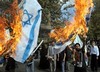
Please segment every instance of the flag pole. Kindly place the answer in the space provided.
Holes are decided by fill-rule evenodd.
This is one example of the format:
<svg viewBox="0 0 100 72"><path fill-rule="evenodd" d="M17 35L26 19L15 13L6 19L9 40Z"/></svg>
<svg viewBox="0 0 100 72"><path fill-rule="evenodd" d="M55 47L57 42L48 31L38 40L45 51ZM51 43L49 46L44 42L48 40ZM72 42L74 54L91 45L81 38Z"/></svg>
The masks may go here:
<svg viewBox="0 0 100 72"><path fill-rule="evenodd" d="M31 55L33 55L36 51L41 45L44 41L43 39L36 48L32 51Z"/></svg>
<svg viewBox="0 0 100 72"><path fill-rule="evenodd" d="M39 44L32 52L26 61L27 62L31 62L34 57L34 54L41 45L42 44L44 40L42 40Z"/></svg>

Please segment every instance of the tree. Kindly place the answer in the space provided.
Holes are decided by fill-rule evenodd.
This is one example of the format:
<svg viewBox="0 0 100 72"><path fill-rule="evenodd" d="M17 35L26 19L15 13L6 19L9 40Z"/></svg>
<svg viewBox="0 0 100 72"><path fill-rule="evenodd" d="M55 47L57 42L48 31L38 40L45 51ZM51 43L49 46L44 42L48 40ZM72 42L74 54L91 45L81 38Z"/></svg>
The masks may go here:
<svg viewBox="0 0 100 72"><path fill-rule="evenodd" d="M43 38L41 39L45 38L45 40L49 40L50 39L51 40L48 35L49 32L50 34L50 30L56 27L60 26L64 25L63 24L60 19L59 19L61 14L60 11L61 6L62 2L59 1L61 0L39 0L39 2L42 7L42 21L40 33L39 37L40 39ZM42 27L43 26L45 27Z"/></svg>
<svg viewBox="0 0 100 72"><path fill-rule="evenodd" d="M9 6L13 1L14 0L1 0L0 3L0 8L4 9L6 7L9 8ZM7 7L7 6L8 6L8 7Z"/></svg>
<svg viewBox="0 0 100 72"><path fill-rule="evenodd" d="M88 35L90 39L97 39L95 40L100 39L100 19L99 21L100 17L100 3L99 5L100 1L100 0L95 0L94 2L95 8L94 12L92 14L89 26L89 31Z"/></svg>
<svg viewBox="0 0 100 72"><path fill-rule="evenodd" d="M43 9L43 15L42 20L42 24L49 25L53 26L51 27L59 26L60 23L61 25L61 21L59 20L60 16L60 6L61 8L60 3L61 5L60 0L39 0L40 3Z"/></svg>

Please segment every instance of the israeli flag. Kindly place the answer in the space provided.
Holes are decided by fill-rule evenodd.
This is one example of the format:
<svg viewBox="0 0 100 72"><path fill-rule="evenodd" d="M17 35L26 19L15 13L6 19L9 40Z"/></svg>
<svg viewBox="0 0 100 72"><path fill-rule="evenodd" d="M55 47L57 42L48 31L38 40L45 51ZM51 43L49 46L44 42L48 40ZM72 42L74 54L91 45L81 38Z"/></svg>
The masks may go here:
<svg viewBox="0 0 100 72"><path fill-rule="evenodd" d="M72 41L68 40L70 41L68 41L63 44L62 43L60 44L56 44L52 47L53 49L53 54L55 55L60 53L64 50L65 50L66 47L72 43Z"/></svg>
<svg viewBox="0 0 100 72"><path fill-rule="evenodd" d="M76 35L76 37L73 43L75 43L73 44L79 43L81 48L83 47L83 43L79 36L80 35Z"/></svg>
<svg viewBox="0 0 100 72"><path fill-rule="evenodd" d="M24 0L23 9L22 25L22 35L20 41L17 46L16 53L16 55L14 56L12 56L15 60L19 62L24 63L25 61L30 55L35 48L36 48L37 44L38 37L39 31L41 20L41 13L42 13L40 4L36 1L38 0Z"/></svg>

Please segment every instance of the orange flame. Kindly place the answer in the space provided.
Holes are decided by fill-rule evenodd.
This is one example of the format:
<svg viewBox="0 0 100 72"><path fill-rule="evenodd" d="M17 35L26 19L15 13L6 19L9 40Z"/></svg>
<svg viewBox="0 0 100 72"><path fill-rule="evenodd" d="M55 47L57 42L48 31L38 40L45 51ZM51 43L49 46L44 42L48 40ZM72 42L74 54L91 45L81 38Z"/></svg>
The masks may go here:
<svg viewBox="0 0 100 72"><path fill-rule="evenodd" d="M89 13L89 10L92 6L93 8L93 1L91 0L75 0L75 6L74 6L76 10L75 12L74 21L72 23L66 24L67 25L63 28L57 28L52 31L49 35L50 37L55 39L57 41L64 41L68 40L71 35L79 34L83 35L87 33L88 31L88 29L86 25L86 21L85 18L88 13Z"/></svg>
<svg viewBox="0 0 100 72"><path fill-rule="evenodd" d="M1 17L0 18L0 55L2 55L6 53L8 51L12 52L13 54L15 52L16 48L17 45L19 41L21 36L21 30L22 30L21 26L22 28L21 23L21 16L22 12L23 11L19 10L18 6L18 2L17 1L19 0L13 0L15 1L11 4L10 8L5 11L3 16ZM8 27L10 27L10 32L9 30L10 34L10 38L11 39L7 40L6 29ZM9 14L10 16L10 18L6 18L5 15L6 15Z"/></svg>

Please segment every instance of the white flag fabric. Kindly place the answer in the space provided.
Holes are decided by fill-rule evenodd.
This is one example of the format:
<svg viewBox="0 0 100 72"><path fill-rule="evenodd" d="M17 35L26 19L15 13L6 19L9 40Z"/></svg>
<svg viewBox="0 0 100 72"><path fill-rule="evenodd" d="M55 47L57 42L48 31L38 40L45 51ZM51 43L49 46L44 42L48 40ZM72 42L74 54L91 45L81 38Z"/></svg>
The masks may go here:
<svg viewBox="0 0 100 72"><path fill-rule="evenodd" d="M70 40L66 42L63 44L56 44L52 47L53 51L52 49L53 52L52 53L53 55L61 53L64 49L65 50L66 47L71 44L74 43L74 44L79 43L82 49L83 45L83 43L78 35L76 35L76 37L74 41L75 42L70 41Z"/></svg>
<svg viewBox="0 0 100 72"><path fill-rule="evenodd" d="M83 47L83 43L79 36L77 34L76 37L73 43L75 43L73 44L79 43L81 48Z"/></svg>
<svg viewBox="0 0 100 72"><path fill-rule="evenodd" d="M15 60L19 62L24 63L25 61L30 55L35 48L36 48L37 44L38 37L39 31L41 20L41 15L42 13L40 4L36 1L38 0L24 0L23 9L22 25L22 35L20 41L17 46L16 52L16 56L12 56Z"/></svg>
<svg viewBox="0 0 100 72"><path fill-rule="evenodd" d="M70 41L68 41L63 44L61 44L57 45L57 44L51 48L53 48L52 56L53 55L58 54L62 52L64 50L65 50L66 47L72 43L72 41L68 40Z"/></svg>

